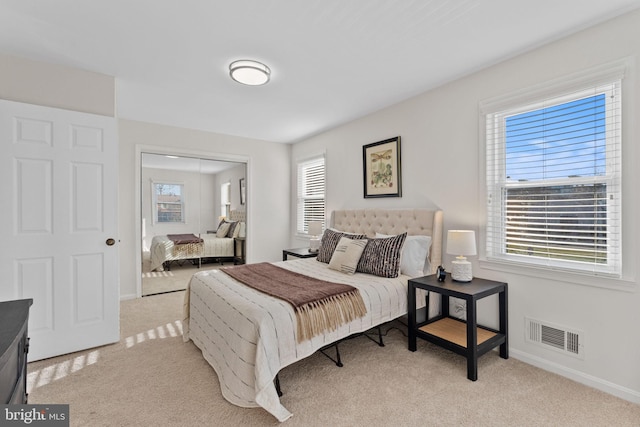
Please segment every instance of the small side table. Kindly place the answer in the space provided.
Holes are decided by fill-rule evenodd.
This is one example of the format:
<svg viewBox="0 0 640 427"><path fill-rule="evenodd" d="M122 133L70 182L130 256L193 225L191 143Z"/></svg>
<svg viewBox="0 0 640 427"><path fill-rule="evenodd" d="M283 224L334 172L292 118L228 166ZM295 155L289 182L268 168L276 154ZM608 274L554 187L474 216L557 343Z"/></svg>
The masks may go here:
<svg viewBox="0 0 640 427"><path fill-rule="evenodd" d="M288 258L288 256L291 256L299 258L308 258L317 257L318 252L310 252L309 248L305 247L306 248L301 248L285 249L282 251L283 261L286 261Z"/></svg>
<svg viewBox="0 0 640 427"><path fill-rule="evenodd" d="M245 264L246 248L246 238L238 237L234 237L234 265L241 264ZM238 255L238 244L240 247L240 255Z"/></svg>
<svg viewBox="0 0 640 427"><path fill-rule="evenodd" d="M469 380L476 381L478 374L477 361L478 357L500 345L500 357L508 360L508 312L507 283L475 278L471 282L465 283L453 281L449 274L444 282L437 282L436 274L408 280L408 350L417 351L417 337L433 343L467 357L467 376ZM442 314L433 318L420 323L416 322L416 289L422 289L440 294L442 298ZM477 325L477 311L476 304L478 300L497 293L499 298L499 330ZM449 296L466 300L466 323L449 316Z"/></svg>

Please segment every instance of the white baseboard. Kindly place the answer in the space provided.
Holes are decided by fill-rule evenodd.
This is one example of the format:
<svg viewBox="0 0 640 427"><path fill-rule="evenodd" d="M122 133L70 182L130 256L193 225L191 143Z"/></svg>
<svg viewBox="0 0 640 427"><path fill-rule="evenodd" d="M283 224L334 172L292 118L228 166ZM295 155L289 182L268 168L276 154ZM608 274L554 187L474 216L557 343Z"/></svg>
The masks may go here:
<svg viewBox="0 0 640 427"><path fill-rule="evenodd" d="M510 349L508 354L514 358L529 364L554 373L599 390L631 402L640 404L640 391L633 390L590 375L549 361L518 350Z"/></svg>
<svg viewBox="0 0 640 427"><path fill-rule="evenodd" d="M122 295L121 293L120 297L120 301L128 300L137 298L137 295L135 294L130 294Z"/></svg>

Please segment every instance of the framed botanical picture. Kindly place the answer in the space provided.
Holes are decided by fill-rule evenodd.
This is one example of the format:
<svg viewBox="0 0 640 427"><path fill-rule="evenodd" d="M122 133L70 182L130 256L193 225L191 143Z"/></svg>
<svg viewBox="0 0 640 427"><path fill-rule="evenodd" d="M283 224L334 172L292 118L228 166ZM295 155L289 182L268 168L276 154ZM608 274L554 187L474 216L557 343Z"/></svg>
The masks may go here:
<svg viewBox="0 0 640 427"><path fill-rule="evenodd" d="M363 146L363 168L364 198L387 197L401 197L401 163L400 136Z"/></svg>

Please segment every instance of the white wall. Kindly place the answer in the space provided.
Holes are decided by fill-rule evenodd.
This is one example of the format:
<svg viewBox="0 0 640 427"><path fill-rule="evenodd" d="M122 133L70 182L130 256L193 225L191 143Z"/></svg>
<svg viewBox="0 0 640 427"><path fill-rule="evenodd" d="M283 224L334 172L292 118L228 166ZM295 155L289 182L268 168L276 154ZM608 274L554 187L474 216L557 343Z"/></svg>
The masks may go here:
<svg viewBox="0 0 640 427"><path fill-rule="evenodd" d="M640 53L640 11L629 14L527 53L297 144L292 147L292 172L295 160L322 151L326 152L327 180L327 215L334 209L382 207L440 207L445 213L445 229L460 228L479 230L483 207L479 189L479 102L623 58L631 57L632 64ZM556 372L633 401L640 402L640 296L635 265L640 265L638 214L639 195L637 190L638 174L634 171L640 161L636 123L640 122L637 103L640 98L640 76L634 64L624 82L623 161L624 174L623 181L624 272L626 291L608 289L554 279L522 270L513 272L489 269L474 260L474 276L509 282L509 335L511 356ZM364 199L362 192L362 146L397 135L402 137L402 158L403 194L402 198ZM524 316L585 331L585 356L583 360L543 348L525 341ZM479 306L479 320L490 324L496 321L496 301L491 300ZM295 237L295 225L292 220L290 232L292 246L307 244ZM295 218L295 185L291 186L291 219ZM445 256L445 267L450 268L451 256ZM603 284L615 286L620 283L603 280Z"/></svg>
<svg viewBox="0 0 640 427"><path fill-rule="evenodd" d="M212 174L200 174L200 192L194 196L199 199L199 233L206 233L211 230L215 230L218 224L218 218L219 216L216 212L216 207L218 204L219 197L216 197L219 190L216 187L216 175Z"/></svg>
<svg viewBox="0 0 640 427"><path fill-rule="evenodd" d="M230 205L231 210L241 211L245 211L246 205L241 205L240 194L240 179L246 177L245 165L237 165L239 166L219 172L216 176L216 187L217 191L216 206L217 218L221 215L220 194L220 186L224 183L230 182L230 188L231 196L230 200L231 206Z"/></svg>
<svg viewBox="0 0 640 427"><path fill-rule="evenodd" d="M209 230L215 230L217 226L216 203L216 176L212 174L202 174L198 171L191 172L152 168L142 168L141 193L142 228L143 250L148 253L153 236L168 234L202 234ZM185 204L184 208L185 221L180 223L154 223L152 193L152 182L177 183L183 184Z"/></svg>
<svg viewBox="0 0 640 427"><path fill-rule="evenodd" d="M102 115L113 117L115 110L115 81L114 77L59 65L33 61L0 53L0 98L15 101Z"/></svg>

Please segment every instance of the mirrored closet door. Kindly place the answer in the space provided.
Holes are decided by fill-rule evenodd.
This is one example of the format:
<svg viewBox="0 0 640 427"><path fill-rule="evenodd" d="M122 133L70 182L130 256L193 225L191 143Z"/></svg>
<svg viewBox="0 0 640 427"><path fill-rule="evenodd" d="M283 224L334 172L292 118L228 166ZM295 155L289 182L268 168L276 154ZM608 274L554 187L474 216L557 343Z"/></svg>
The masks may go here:
<svg viewBox="0 0 640 427"><path fill-rule="evenodd" d="M142 296L184 290L191 276L201 268L214 268L221 265L243 263L245 259L246 239L246 163L147 153L142 153L141 172L142 292Z"/></svg>

